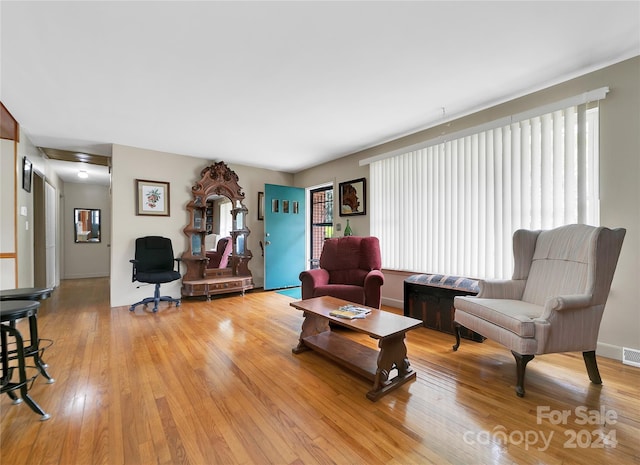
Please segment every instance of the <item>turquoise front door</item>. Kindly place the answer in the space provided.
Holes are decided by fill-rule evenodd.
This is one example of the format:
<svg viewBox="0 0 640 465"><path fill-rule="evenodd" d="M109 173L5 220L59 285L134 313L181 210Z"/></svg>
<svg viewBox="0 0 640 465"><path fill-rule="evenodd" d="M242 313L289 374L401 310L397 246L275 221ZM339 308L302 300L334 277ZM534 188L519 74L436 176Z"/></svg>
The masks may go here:
<svg viewBox="0 0 640 465"><path fill-rule="evenodd" d="M265 184L264 226L265 236L263 240L264 244L264 289L269 290L296 286L300 286L299 275L305 268L305 189L293 187L269 184Z"/></svg>

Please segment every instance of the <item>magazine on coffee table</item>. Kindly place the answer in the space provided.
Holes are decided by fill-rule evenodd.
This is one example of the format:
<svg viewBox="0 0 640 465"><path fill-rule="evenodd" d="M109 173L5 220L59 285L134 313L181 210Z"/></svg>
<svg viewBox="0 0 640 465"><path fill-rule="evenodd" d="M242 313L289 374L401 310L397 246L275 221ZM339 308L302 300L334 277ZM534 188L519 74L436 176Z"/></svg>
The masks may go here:
<svg viewBox="0 0 640 465"><path fill-rule="evenodd" d="M370 309L353 305L345 305L341 306L336 310L331 311L330 315L340 318L349 319L365 319L366 315L370 313Z"/></svg>

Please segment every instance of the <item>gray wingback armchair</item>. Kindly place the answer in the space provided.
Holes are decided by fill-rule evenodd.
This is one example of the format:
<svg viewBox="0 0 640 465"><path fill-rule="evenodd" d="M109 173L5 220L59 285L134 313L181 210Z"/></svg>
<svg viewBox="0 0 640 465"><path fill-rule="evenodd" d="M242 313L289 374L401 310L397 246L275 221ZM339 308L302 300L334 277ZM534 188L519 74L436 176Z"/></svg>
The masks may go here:
<svg viewBox="0 0 640 465"><path fill-rule="evenodd" d="M475 297L456 297L454 301L455 313L454 321L457 328L455 351L460 345L459 328L463 326L509 348L515 357L517 372L516 394L524 397L524 380L526 364L537 355L549 353L582 351L590 381L596 384L601 384L595 353L599 328L626 230L573 224L546 231L519 230L514 233L513 244L515 267L512 279L504 281L479 281L480 293Z"/></svg>

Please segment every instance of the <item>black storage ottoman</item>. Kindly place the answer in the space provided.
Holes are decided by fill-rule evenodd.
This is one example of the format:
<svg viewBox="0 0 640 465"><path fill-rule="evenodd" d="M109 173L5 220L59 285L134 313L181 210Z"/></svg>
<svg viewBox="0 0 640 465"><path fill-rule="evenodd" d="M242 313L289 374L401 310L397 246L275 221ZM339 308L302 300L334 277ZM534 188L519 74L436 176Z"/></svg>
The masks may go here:
<svg viewBox="0 0 640 465"><path fill-rule="evenodd" d="M454 310L453 301L455 296L477 295L479 291L477 280L463 277L434 274L418 274L407 277L404 281L404 315L422 320L425 327L454 335ZM461 326L460 336L474 341L481 342L486 338Z"/></svg>

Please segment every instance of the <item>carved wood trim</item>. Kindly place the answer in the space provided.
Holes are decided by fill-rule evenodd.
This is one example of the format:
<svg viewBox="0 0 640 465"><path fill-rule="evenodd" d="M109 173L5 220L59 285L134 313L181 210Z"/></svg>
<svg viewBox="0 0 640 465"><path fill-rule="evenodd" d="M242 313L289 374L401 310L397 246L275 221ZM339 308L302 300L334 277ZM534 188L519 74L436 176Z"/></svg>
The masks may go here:
<svg viewBox="0 0 640 465"><path fill-rule="evenodd" d="M19 124L7 109L0 101L0 138L4 139L13 140L17 142L21 141L20 140L19 135Z"/></svg>

